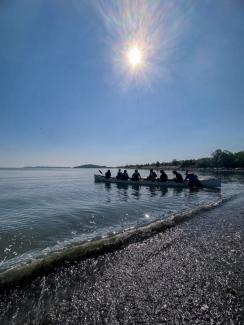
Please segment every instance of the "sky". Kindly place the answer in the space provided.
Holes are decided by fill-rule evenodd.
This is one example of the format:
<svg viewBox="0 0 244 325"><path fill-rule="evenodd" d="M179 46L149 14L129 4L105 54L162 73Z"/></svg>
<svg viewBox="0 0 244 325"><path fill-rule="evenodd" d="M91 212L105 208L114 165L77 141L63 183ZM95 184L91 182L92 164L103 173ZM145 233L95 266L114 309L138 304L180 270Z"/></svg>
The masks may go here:
<svg viewBox="0 0 244 325"><path fill-rule="evenodd" d="M16 167L42 165L49 166L73 166L87 163L104 164L111 166L177 159L186 159L210 156L213 151L219 148L235 152L244 150L244 2L240 0L199 1L195 0L149 0L120 1L98 0L1 0L0 5L0 167ZM137 62L130 61L130 52L134 47L140 54Z"/></svg>

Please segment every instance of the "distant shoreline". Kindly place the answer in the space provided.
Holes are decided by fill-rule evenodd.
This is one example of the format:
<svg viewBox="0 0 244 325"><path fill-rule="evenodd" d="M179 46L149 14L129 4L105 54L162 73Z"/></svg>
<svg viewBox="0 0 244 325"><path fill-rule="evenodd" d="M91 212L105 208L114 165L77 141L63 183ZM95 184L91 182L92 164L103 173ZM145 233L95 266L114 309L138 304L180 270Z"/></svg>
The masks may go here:
<svg viewBox="0 0 244 325"><path fill-rule="evenodd" d="M26 166L21 168L26 169L46 169L61 168L71 168L73 167L61 166L53 166L55 167L49 166Z"/></svg>
<svg viewBox="0 0 244 325"><path fill-rule="evenodd" d="M108 167L106 166L85 166L79 167L81 166L73 167L0 167L0 170L34 170L43 169L41 170L50 169L103 169L123 169L132 170L137 169L144 170L148 170L152 168L157 171L163 169L166 171L180 170L180 171L184 170L188 170L202 173L206 173L233 174L244 174L244 169L242 168L209 168L211 167L205 168L198 168L194 167L184 168L180 166L146 166L140 167L142 166L137 166L131 165L133 166L117 166L119 167L113 166Z"/></svg>
<svg viewBox="0 0 244 325"><path fill-rule="evenodd" d="M109 167L100 165L88 164L83 164L85 165L76 166L72 168L111 168L113 167Z"/></svg>
<svg viewBox="0 0 244 325"><path fill-rule="evenodd" d="M61 167L63 166L59 167L44 167L38 166L30 167L27 166L23 167L0 167L0 170L11 169L70 169L73 167Z"/></svg>
<svg viewBox="0 0 244 325"><path fill-rule="evenodd" d="M158 170L158 171L162 169L167 170L173 171L174 170L185 170L203 172L211 172L230 173L244 173L244 168L216 168L208 167L204 168L190 167L172 166L145 166L141 167L133 166L121 166L117 167L110 167L112 168L129 169L133 169L148 170L152 168L153 169Z"/></svg>

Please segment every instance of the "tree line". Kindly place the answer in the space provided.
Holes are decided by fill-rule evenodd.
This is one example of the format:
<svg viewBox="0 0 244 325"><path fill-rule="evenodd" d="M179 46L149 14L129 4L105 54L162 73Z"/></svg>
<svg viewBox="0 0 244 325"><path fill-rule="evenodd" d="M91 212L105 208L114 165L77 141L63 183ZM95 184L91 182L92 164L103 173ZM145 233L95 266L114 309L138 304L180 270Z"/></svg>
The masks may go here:
<svg viewBox="0 0 244 325"><path fill-rule="evenodd" d="M216 149L211 155L211 157L205 157L197 159L179 160L174 159L170 162L158 162L160 161L145 164L129 165L123 166L126 168L148 168L152 167L156 168L165 167L173 168L171 167L184 168L240 168L244 168L244 151L236 152L234 153L226 150Z"/></svg>

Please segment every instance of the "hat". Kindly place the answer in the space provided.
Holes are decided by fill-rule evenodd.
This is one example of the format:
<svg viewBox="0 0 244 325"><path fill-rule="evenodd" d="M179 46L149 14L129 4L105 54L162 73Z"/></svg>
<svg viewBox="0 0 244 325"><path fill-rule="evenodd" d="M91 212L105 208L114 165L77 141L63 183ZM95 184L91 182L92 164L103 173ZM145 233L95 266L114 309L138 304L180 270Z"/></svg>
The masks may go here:
<svg viewBox="0 0 244 325"><path fill-rule="evenodd" d="M187 175L188 174L192 174L194 172L190 171L187 170L185 174Z"/></svg>

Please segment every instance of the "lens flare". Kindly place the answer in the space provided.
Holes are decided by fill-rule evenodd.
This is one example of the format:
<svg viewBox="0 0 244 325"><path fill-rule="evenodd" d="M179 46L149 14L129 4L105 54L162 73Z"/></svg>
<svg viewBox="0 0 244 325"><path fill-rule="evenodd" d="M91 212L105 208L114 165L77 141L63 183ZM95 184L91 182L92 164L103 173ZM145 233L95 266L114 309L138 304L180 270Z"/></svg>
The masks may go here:
<svg viewBox="0 0 244 325"><path fill-rule="evenodd" d="M178 48L183 31L185 30L187 13L192 9L190 5L191 1L181 1L173 0L169 1L155 0L97 0L92 3L102 19L106 28L106 36L108 53L107 57L110 62L113 62L114 72L113 76L118 76L117 80L126 88L133 84L143 84L148 85L151 89L151 84L159 78L166 78L172 75L171 70L174 60L178 60Z"/></svg>

